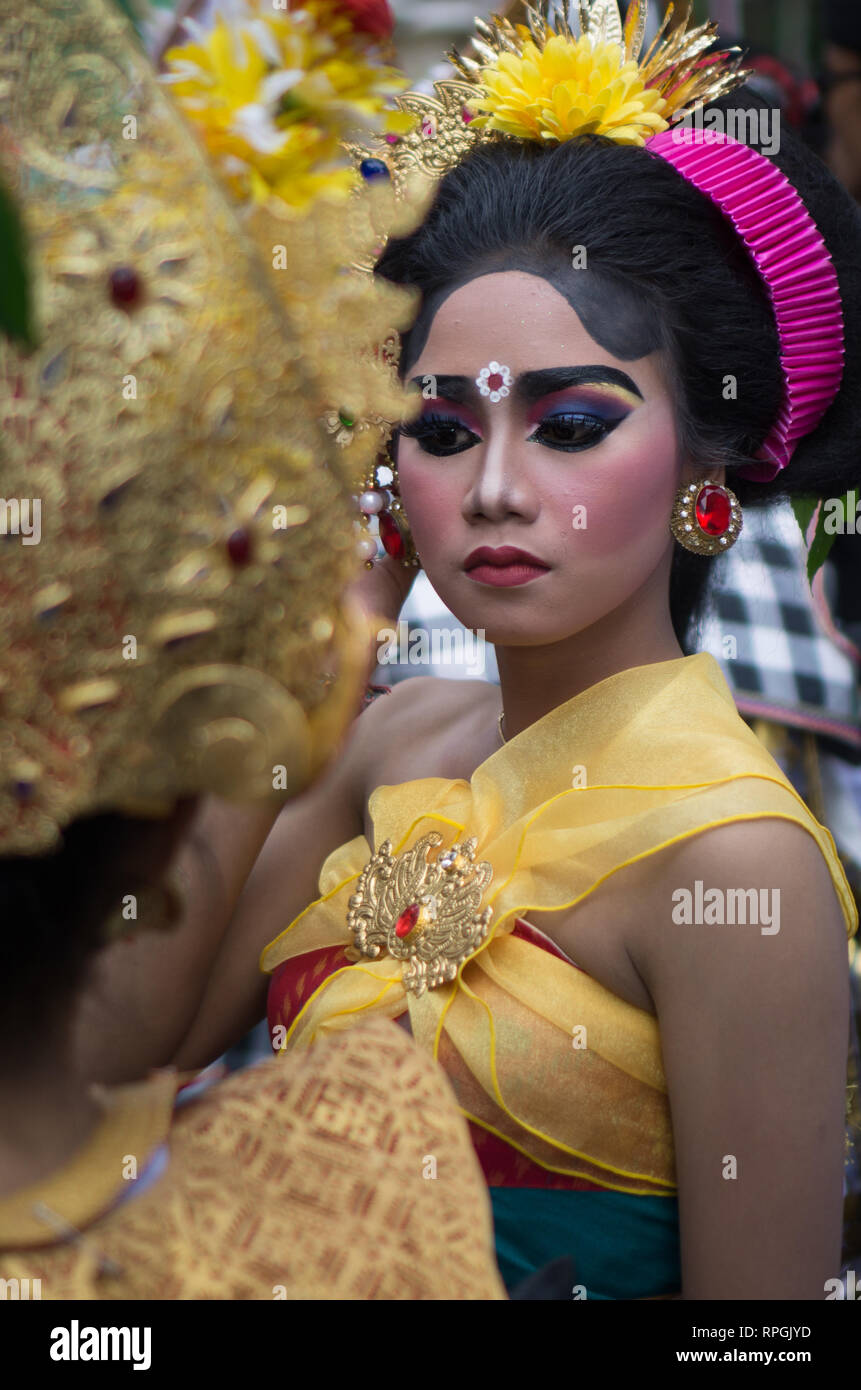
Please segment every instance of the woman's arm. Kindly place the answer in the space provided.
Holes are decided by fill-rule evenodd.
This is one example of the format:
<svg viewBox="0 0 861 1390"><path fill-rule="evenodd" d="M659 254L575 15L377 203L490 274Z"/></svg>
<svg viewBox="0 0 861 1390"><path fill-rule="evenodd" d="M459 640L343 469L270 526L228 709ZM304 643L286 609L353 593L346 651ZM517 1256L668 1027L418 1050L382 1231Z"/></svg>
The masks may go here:
<svg viewBox="0 0 861 1390"><path fill-rule="evenodd" d="M630 952L657 1008L672 1117L679 1189L684 1299L822 1299L825 1281L840 1272L842 1218L845 1094L849 1017L849 996L845 925L825 863L811 836L789 821L765 820L719 827L684 843L664 863ZM771 922L679 924L673 920L673 890L685 888L695 894L698 880L705 892L717 887L726 905L729 890L756 888Z"/></svg>
<svg viewBox="0 0 861 1390"><path fill-rule="evenodd" d="M364 767L368 739L383 737L377 705L393 700L395 694L383 697L356 718L318 782L280 809L206 800L178 850L173 871L186 903L182 922L172 931L144 932L106 948L94 963L89 986L79 1003L75 1044L83 1076L112 1084L139 1079L156 1065L202 1066L215 1058L264 1016L267 980L257 968L261 949L317 895L318 873L327 854L362 831ZM385 558L362 576L352 592L366 612L396 619L415 573ZM369 649L369 675L375 659Z"/></svg>
<svg viewBox="0 0 861 1390"><path fill-rule="evenodd" d="M115 1084L142 1078L150 1068L176 1062L183 1066L204 1065L237 1040L264 1015L265 981L256 964L275 912L283 926L316 895L316 875L328 851L357 834L357 809L353 790L354 742L352 737L320 782L280 810L207 801L181 848L173 872L186 904L181 922L172 930L143 932L109 946L95 961L87 990L80 1003L76 1031L80 1071L90 1079ZM212 1001L214 990L218 1005L200 1042L199 1062L176 1056L205 1001ZM269 910L255 919L248 910L267 901ZM224 958L230 959L232 974L224 974Z"/></svg>

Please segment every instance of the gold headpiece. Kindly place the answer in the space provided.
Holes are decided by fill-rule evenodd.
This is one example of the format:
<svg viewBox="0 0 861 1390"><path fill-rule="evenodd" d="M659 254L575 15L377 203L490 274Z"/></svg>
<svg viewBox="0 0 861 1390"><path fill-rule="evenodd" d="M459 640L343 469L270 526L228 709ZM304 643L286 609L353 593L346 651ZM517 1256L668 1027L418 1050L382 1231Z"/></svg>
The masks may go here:
<svg viewBox="0 0 861 1390"><path fill-rule="evenodd" d="M461 56L454 48L447 56L463 77L434 83L435 97L413 92L394 98L397 105L416 119L414 129L405 135L374 141L374 155L385 163L396 190L413 170L437 180L480 143L514 138L557 143L585 134L600 134L622 143L640 145L699 105L731 91L746 79L737 48L703 56L716 39L717 25L710 21L688 31L692 3L666 38L675 7L670 3L658 32L647 51L642 54L649 0L632 0L623 30L617 0L579 0L580 33L578 37L552 0L526 6L526 24L514 24L498 15L476 20L475 58ZM355 159L366 158L369 150L356 144L348 146Z"/></svg>
<svg viewBox="0 0 861 1390"><path fill-rule="evenodd" d="M157 82L126 19L107 0L0 0L0 178L18 203L30 252L36 348L0 341L2 495L0 506L0 853L37 853L50 847L70 819L105 808L163 814L180 795L206 791L237 797L295 793L319 770L355 707L367 640L363 621L340 598L359 566L351 493L404 398L372 346L405 321L409 296L386 293L347 272L361 228L354 205L321 199L297 213L265 191L250 209L232 207L193 135ZM379 421L351 451L338 449L319 423L336 385L356 416ZM367 222L367 251L377 235Z"/></svg>

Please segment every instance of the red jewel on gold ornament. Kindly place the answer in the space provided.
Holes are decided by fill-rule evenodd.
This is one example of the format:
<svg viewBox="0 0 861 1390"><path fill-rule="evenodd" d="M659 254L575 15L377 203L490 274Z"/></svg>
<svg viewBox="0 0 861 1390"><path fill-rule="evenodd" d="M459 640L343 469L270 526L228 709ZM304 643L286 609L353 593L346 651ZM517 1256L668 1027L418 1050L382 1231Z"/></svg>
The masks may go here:
<svg viewBox="0 0 861 1390"><path fill-rule="evenodd" d="M131 306L139 300L141 293L141 283L139 275L131 266L120 266L113 270L109 278L109 286L111 298L116 305L123 307Z"/></svg>
<svg viewBox="0 0 861 1390"><path fill-rule="evenodd" d="M700 526L708 535L718 537L724 534L729 528L731 516L730 500L725 490L719 486L711 485L701 489L697 497L695 506L696 516Z"/></svg>
<svg viewBox="0 0 861 1390"><path fill-rule="evenodd" d="M402 939L409 935L416 925L420 910L420 905L414 902L407 907L399 916L396 922L394 930L397 937Z"/></svg>
<svg viewBox="0 0 861 1390"><path fill-rule="evenodd" d="M251 538L247 528L239 528L231 534L227 542L228 555L233 564L239 566L247 564L251 558Z"/></svg>
<svg viewBox="0 0 861 1390"><path fill-rule="evenodd" d="M404 540L398 528L396 523L387 511L382 511L379 515L379 532L382 544L387 554L393 558L398 559L404 558L405 550Z"/></svg>

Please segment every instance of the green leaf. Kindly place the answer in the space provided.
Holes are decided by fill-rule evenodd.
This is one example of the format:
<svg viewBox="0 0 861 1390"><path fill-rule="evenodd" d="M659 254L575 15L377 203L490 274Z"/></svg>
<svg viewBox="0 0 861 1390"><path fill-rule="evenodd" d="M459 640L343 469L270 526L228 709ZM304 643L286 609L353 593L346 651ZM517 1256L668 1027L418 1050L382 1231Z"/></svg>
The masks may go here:
<svg viewBox="0 0 861 1390"><path fill-rule="evenodd" d="M832 548L837 535L845 534L849 517L855 517L859 488L854 486L838 499L809 497L805 496L792 499L792 506L806 544L809 527L815 513L819 509L815 530L808 550L807 565L808 580L811 586L815 575L825 562ZM833 519L838 516L832 505L825 505L839 500L842 511L836 526Z"/></svg>
<svg viewBox="0 0 861 1390"><path fill-rule="evenodd" d="M34 346L32 322L31 284L25 244L25 235L16 204L4 186L0 183L0 264L4 268L0 280L0 330L9 338L23 343L29 347Z"/></svg>
<svg viewBox="0 0 861 1390"><path fill-rule="evenodd" d="M834 543L836 532L828 533L824 530L826 520L824 507L820 507L813 539L808 553L807 564L807 574L809 583L812 587L813 580L818 570L825 562Z"/></svg>
<svg viewBox="0 0 861 1390"><path fill-rule="evenodd" d="M799 496L791 499L792 508L806 544L807 531L819 502L819 498L808 496Z"/></svg>

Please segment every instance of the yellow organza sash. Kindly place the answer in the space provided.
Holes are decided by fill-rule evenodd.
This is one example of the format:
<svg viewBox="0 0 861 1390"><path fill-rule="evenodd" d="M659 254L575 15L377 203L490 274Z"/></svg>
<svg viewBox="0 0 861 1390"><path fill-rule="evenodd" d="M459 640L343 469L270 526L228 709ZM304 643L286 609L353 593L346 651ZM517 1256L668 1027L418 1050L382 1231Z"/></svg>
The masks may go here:
<svg viewBox="0 0 861 1390"><path fill-rule="evenodd" d="M451 983L416 998L401 985L402 963L390 957L344 965L324 981L290 1023L285 1047L301 1047L370 1015L396 1017L408 1010L414 1037L444 1065L464 1113L547 1169L634 1193L671 1193L674 1189L673 1145L657 1022L563 960L510 933L518 916L570 908L626 865L708 828L740 819L778 817L794 821L812 834L827 862L850 936L857 927L857 911L830 833L815 820L779 768L739 716L730 691L713 657L700 654L617 673L558 707L503 746L476 770L470 781L429 778L376 789L369 801L376 849L387 837L399 853L432 828L444 833L443 845L476 835L476 858L492 863L494 874L482 904L494 908L489 938ZM353 944L347 923L348 898L372 851L362 835L328 855L320 873L320 896L263 951L260 967L271 973L281 962L321 947ZM574 768L584 768L586 785L571 787Z"/></svg>

